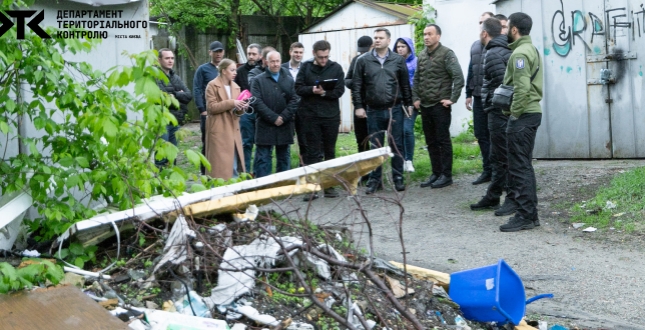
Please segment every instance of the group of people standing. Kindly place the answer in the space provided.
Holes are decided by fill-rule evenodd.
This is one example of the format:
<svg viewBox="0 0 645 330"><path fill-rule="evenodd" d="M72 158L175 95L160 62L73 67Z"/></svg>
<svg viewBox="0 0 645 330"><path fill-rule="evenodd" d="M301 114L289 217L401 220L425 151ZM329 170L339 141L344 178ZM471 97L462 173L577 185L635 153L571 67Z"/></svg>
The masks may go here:
<svg viewBox="0 0 645 330"><path fill-rule="evenodd" d="M506 224L499 227L502 232L509 232L530 229L540 225L537 210L537 199L535 175L532 165L532 156L537 130L541 122L541 106L543 77L539 52L532 42L530 35L532 24L531 17L523 13L514 13L508 18L488 12L480 17L480 38L472 45L467 94L466 107L473 110L475 135L482 151L484 171L473 184L490 182L485 196L478 202L470 206L472 210L495 209L495 215L500 216L513 215ZM510 109L502 109L493 102L494 91L502 84L513 87L514 94ZM500 206L500 197L506 189L505 202Z"/></svg>
<svg viewBox="0 0 645 330"><path fill-rule="evenodd" d="M424 30L424 49L415 54L414 42L408 38L398 38L390 50L391 34L387 28L376 28L372 37L364 36L358 39L358 55L353 59L346 76L340 64L330 60L331 45L323 39L313 43L311 60L302 61L305 46L298 42L291 44L289 62L281 63L281 55L273 48L252 44L247 47L247 62L238 68L235 62L224 58L223 45L217 41L211 43L209 53L211 61L200 66L195 73L193 95L201 116L203 152L211 164L210 177L228 179L242 172L251 172L258 178L272 173L272 155L275 148L277 172L290 169L290 147L296 134L302 166L334 158L340 122L340 99L346 87L350 89L354 108L354 130L359 151L383 146L385 135L393 150L392 167L392 183L396 191L405 191L404 172L413 172L414 126L416 118L420 113L432 171L430 177L421 183L421 187L443 188L452 184L452 143L450 135L451 108L458 100L465 85L467 94L466 107L473 111L475 131L483 156L483 172L473 184L490 182L485 196L470 208L474 210L494 208L497 216L514 214L499 230L514 231L539 227L535 178L531 162L536 132L541 120L542 75L539 54L530 40L531 18L522 12L508 17L485 12L480 19L480 39L473 43L467 81L454 52L440 42L442 31L438 25L429 23ZM182 105L190 101L190 92L178 79L165 57L173 52L163 48L159 53L159 61L173 88L161 82L159 88L175 95ZM510 109L501 109L492 103L494 90L502 84L514 86L514 98ZM367 194L373 194L384 186L380 166L363 179ZM237 100L243 90L251 91L252 99ZM324 190L325 197L337 197L338 193L334 188ZM500 207L500 197L506 189L505 203ZM308 201L318 198L317 193L304 198ZM176 129L168 127L168 134Z"/></svg>

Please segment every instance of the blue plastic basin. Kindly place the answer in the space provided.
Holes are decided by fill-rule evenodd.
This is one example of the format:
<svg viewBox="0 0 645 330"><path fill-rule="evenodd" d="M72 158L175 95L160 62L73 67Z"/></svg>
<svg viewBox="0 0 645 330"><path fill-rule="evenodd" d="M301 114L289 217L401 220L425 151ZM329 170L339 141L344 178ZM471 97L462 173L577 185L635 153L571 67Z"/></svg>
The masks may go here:
<svg viewBox="0 0 645 330"><path fill-rule="evenodd" d="M459 305L466 319L481 322L493 322L504 323L509 322L517 326L525 314L526 305L524 285L515 271L501 258L498 263L489 266L451 273L449 294L452 300Z"/></svg>

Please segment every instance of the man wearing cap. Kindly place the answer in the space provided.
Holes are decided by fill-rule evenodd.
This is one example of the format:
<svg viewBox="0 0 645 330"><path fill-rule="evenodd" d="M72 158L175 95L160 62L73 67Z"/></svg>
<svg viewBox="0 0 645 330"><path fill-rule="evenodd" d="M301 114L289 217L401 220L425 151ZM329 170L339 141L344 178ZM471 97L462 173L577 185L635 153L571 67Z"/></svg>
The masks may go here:
<svg viewBox="0 0 645 330"><path fill-rule="evenodd" d="M210 44L209 51L210 62L202 64L196 71L193 82L193 92L195 103L200 113L200 125L202 145L202 154L205 154L205 129L207 112L206 111L205 91L209 82L218 76L217 66L224 57L224 48L222 43L218 41L215 41ZM205 169L203 165L200 168L202 176L205 174Z"/></svg>
<svg viewBox="0 0 645 330"><path fill-rule="evenodd" d="M358 58L363 54L369 51L373 42L372 38L368 36L361 36L357 41L357 55L352 60L344 81L347 88L351 90L353 86L353 78L355 65ZM354 133L357 145L358 145L358 152L362 152L370 150L369 142L366 140L368 136L367 118L362 118L358 117L354 113ZM366 175L361 178L361 183L367 184L370 175ZM361 92L364 98L364 89Z"/></svg>

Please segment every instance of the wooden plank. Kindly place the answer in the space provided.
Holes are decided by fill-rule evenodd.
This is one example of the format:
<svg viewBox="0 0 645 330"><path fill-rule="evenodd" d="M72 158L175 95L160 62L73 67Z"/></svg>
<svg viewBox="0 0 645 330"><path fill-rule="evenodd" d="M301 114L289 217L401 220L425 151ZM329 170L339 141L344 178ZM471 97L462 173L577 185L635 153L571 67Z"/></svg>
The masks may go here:
<svg viewBox="0 0 645 330"><path fill-rule="evenodd" d="M59 242L66 240L77 232L98 228L95 232L82 239L86 241L98 236L105 230L111 230L113 222L119 225L123 222L147 221L177 210L178 206L183 207L197 203L214 200L242 193L264 189L308 183L317 184L324 188L346 183L353 194L355 194L360 177L370 172L385 162L391 155L390 147L383 147L322 162L270 175L265 177L249 180L196 193L180 195L176 198L172 197L154 196L142 204L131 209L117 212L100 214L90 219L78 222L68 228L52 245L55 249ZM105 237L98 237L96 242Z"/></svg>
<svg viewBox="0 0 645 330"><path fill-rule="evenodd" d="M29 292L23 291L6 295L0 295L0 316L1 328L5 330L44 329L53 330L86 329L129 329L128 325L111 314L77 288L72 286L59 286L46 289L39 289Z"/></svg>
<svg viewBox="0 0 645 330"><path fill-rule="evenodd" d="M183 208L183 214L201 217L218 214L241 212L249 205L254 204L258 206L295 195L310 193L321 190L321 186L313 184L304 184L266 189L239 194L210 201L192 204ZM167 215L167 220L174 221L179 214L174 210Z"/></svg>
<svg viewBox="0 0 645 330"><path fill-rule="evenodd" d="M407 264L407 272L414 276L416 278L424 280L428 280L433 282L438 285L442 286L448 292L450 281L450 275L446 273L436 271L414 266ZM393 261L388 261L393 265L403 270L403 264Z"/></svg>

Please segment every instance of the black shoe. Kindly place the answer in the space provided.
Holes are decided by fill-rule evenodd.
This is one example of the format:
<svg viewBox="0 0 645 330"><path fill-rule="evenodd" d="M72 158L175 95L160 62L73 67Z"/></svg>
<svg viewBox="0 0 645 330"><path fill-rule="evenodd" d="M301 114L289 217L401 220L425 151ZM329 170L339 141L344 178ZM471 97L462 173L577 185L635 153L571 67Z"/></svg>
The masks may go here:
<svg viewBox="0 0 645 330"><path fill-rule="evenodd" d="M331 187L324 190L324 197L327 198L336 198L340 196L338 192L334 187Z"/></svg>
<svg viewBox="0 0 645 330"><path fill-rule="evenodd" d="M438 178L439 180L439 176L435 174L432 174L428 179L420 184L420 187L424 188L427 187L431 186Z"/></svg>
<svg viewBox="0 0 645 330"><path fill-rule="evenodd" d="M518 207L516 204L507 198L506 198L502 206L493 213L497 216L504 216L511 215L515 213Z"/></svg>
<svg viewBox="0 0 645 330"><path fill-rule="evenodd" d="M488 196L484 196L480 201L475 204L471 204L470 207L472 211L488 209L498 207L500 203L500 199L498 198L489 198Z"/></svg>
<svg viewBox="0 0 645 330"><path fill-rule="evenodd" d="M476 180L471 183L474 185L476 185L488 182L490 182L492 176L490 172L483 172Z"/></svg>
<svg viewBox="0 0 645 330"><path fill-rule="evenodd" d="M431 184L431 188L442 188L453 184L452 178L444 175L441 175L436 181Z"/></svg>
<svg viewBox="0 0 645 330"><path fill-rule="evenodd" d="M403 177L396 177L398 178L394 178L394 186L396 191L400 192L405 190L406 189L406 185L404 183Z"/></svg>
<svg viewBox="0 0 645 330"><path fill-rule="evenodd" d="M516 215L510 218L507 224L502 225L499 227L501 232L514 232L522 230L529 230L535 227L533 220L529 220L522 217L516 214Z"/></svg>
<svg viewBox="0 0 645 330"><path fill-rule="evenodd" d="M382 189L382 187L381 183L377 181L372 180L370 181L369 181L367 185L366 194L369 195L374 193L378 190Z"/></svg>
<svg viewBox="0 0 645 330"><path fill-rule="evenodd" d="M305 202L309 202L319 198L319 197L318 193L314 193L312 194L308 194L303 197L303 201Z"/></svg>

